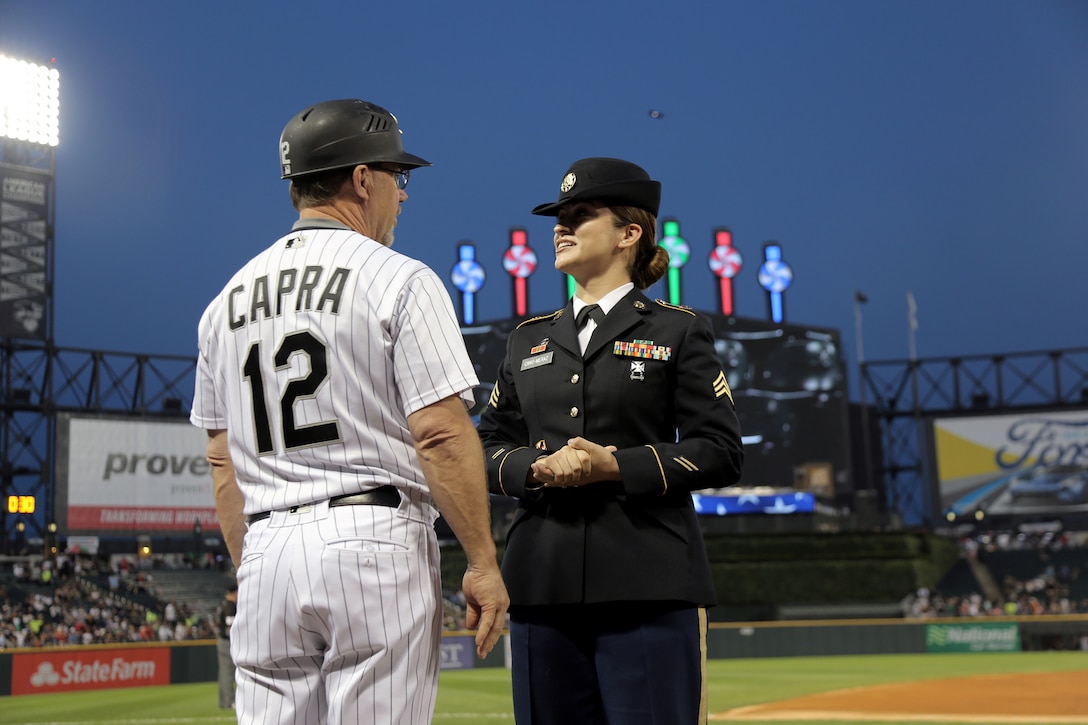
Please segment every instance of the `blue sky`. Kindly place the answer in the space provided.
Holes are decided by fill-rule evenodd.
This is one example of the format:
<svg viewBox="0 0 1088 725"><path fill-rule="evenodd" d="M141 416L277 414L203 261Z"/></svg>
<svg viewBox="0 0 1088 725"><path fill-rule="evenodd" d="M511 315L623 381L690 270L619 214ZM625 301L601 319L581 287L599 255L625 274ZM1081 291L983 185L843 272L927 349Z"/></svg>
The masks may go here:
<svg viewBox="0 0 1088 725"><path fill-rule="evenodd" d="M766 318L767 299L755 280L764 242L778 241L795 275L785 303L787 321L841 329L852 378L856 360L854 289L865 292L863 347L869 361L908 356L907 291L918 301L917 353L923 357L1070 348L1087 345L1082 315L1088 303L1088 6L1077 0L706 1L387 3L0 1L0 52L42 61L55 57L61 76L61 143L56 156L55 338L58 346L195 356L198 315L235 269L286 231L295 216L278 169L277 143L284 123L306 104L354 96L389 107L400 118L407 150L435 162L413 174L395 248L423 260L448 281L459 241L473 241L489 276L477 299L480 320L512 315L512 284L500 265L511 227L523 227L543 264L530 283L530 313L548 312L564 304L562 279L551 267L551 225L528 209L554 197L569 162L585 156L619 156L639 163L664 184L661 216L679 219L694 259L683 271L683 303L708 312L718 310L717 286L705 263L715 227L728 226L746 263L734 283L737 315Z"/></svg>

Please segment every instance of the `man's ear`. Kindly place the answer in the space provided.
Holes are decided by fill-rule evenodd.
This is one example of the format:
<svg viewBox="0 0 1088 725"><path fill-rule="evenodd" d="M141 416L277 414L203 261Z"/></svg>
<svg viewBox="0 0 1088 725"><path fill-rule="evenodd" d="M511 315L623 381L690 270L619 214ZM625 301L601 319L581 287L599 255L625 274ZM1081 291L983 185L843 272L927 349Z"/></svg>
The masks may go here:
<svg viewBox="0 0 1088 725"><path fill-rule="evenodd" d="M361 198L368 198L369 192L367 185L371 171L366 165L357 165L353 170L351 177L352 192Z"/></svg>

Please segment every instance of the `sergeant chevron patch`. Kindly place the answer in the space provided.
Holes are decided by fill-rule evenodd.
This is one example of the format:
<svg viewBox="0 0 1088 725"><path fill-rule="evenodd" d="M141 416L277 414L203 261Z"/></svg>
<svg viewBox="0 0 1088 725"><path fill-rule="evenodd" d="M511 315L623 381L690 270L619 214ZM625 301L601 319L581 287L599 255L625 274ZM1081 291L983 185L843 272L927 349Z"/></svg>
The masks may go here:
<svg viewBox="0 0 1088 725"><path fill-rule="evenodd" d="M720 371L718 377L713 381L713 386L715 394L715 398L719 398L727 394L732 404L733 400L732 393L726 377L724 371Z"/></svg>

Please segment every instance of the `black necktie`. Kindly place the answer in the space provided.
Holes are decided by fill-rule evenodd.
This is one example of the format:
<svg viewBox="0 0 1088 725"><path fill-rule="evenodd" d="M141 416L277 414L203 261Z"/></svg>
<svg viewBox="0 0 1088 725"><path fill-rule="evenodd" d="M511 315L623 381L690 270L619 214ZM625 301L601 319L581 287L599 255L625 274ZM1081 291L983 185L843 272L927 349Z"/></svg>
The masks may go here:
<svg viewBox="0 0 1088 725"><path fill-rule="evenodd" d="M602 319L604 318L605 314L597 304L591 304L583 307L575 318L576 329L580 331L585 326L587 319L593 319L596 324L600 325Z"/></svg>

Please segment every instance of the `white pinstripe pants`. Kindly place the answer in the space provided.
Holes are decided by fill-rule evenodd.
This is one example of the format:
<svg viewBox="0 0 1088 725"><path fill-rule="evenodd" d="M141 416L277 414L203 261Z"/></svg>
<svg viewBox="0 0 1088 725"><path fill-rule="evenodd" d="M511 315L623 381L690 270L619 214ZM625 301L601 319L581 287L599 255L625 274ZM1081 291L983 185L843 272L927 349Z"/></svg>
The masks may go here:
<svg viewBox="0 0 1088 725"><path fill-rule="evenodd" d="M414 725L431 722L437 690L441 630L439 551L432 523L405 516L406 502L398 509L379 506L344 506L331 508L324 501L294 513L274 512L269 518L252 524L246 535L238 577L239 588L238 611L232 630L232 655L237 667L237 717L240 724L343 725Z"/></svg>

